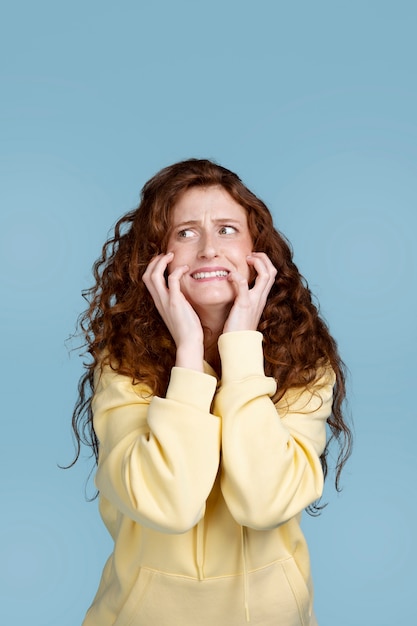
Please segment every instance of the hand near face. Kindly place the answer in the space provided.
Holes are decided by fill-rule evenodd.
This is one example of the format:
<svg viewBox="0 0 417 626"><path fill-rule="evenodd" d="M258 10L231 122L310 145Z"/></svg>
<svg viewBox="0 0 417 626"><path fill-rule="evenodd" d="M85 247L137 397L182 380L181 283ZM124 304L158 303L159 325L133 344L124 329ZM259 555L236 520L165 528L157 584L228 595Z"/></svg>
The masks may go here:
<svg viewBox="0 0 417 626"><path fill-rule="evenodd" d="M176 267L168 277L168 287L166 281L165 274L168 264L173 260L173 253L159 255L150 262L143 276L143 280L154 301L156 307L175 342L177 349L177 356L176 365L182 367L203 371L203 358L204 354L203 339L203 330L198 316L181 291L180 281L183 276L190 268L186 265Z"/></svg>
<svg viewBox="0 0 417 626"><path fill-rule="evenodd" d="M249 289L247 280L243 276L236 272L231 272L227 279L234 285L236 293L236 298L224 326L223 333L242 330L256 330L266 303L268 295L274 283L277 271L266 254L253 252L247 259L248 265L254 268L256 275L255 283L253 287Z"/></svg>
<svg viewBox="0 0 417 626"><path fill-rule="evenodd" d="M248 223L246 211L222 187L215 186L206 188L193 188L186 191L172 208L171 225L167 246L171 253L158 255L150 263L143 278L159 312L174 340L177 347L177 365L203 371L204 333L207 329L207 345L212 345L220 333L243 330L256 330L276 275L276 270L266 254L253 252L253 242ZM248 284L252 275L256 276L253 287L249 289ZM168 283L165 278L168 269Z"/></svg>

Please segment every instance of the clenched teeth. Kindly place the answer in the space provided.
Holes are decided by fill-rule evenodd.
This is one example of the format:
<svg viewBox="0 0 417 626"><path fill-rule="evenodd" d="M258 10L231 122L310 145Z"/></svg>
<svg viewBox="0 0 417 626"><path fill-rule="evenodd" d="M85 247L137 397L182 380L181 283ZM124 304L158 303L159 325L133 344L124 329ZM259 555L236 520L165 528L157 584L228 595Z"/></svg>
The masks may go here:
<svg viewBox="0 0 417 626"><path fill-rule="evenodd" d="M202 272L198 272L193 274L192 277L195 279L202 279L219 277L225 277L227 276L229 272L221 270L222 271Z"/></svg>

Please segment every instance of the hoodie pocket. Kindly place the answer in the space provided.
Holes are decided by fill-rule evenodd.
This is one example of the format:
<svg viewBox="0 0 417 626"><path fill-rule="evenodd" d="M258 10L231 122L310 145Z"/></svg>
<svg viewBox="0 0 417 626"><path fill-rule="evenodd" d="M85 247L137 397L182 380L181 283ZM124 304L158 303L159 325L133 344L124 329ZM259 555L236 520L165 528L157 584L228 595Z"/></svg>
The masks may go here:
<svg viewBox="0 0 417 626"><path fill-rule="evenodd" d="M312 599L305 581L293 557L291 557L286 560L280 562L287 581L296 602L302 626L310 626L312 615Z"/></svg>
<svg viewBox="0 0 417 626"><path fill-rule="evenodd" d="M121 609L113 626L131 626L140 608L144 601L145 596L154 575L153 570L141 569L127 599Z"/></svg>
<svg viewBox="0 0 417 626"><path fill-rule="evenodd" d="M245 588L242 574L200 580L146 569L142 568L134 585L113 626L251 626L312 626L309 612L311 604L307 586L293 558L289 558L283 561L276 561L262 568L248 573L248 594L247 599L251 621L247 622L245 612Z"/></svg>

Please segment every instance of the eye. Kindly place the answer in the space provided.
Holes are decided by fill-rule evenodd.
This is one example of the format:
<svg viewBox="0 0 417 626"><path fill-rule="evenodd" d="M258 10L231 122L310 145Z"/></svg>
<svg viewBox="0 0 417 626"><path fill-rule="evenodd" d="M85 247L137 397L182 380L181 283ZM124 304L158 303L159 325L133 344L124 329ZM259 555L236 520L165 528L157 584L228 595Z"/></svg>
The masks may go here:
<svg viewBox="0 0 417 626"><path fill-rule="evenodd" d="M180 238L190 238L194 236L195 234L193 230L189 229L183 229L179 231L178 230L177 237Z"/></svg>
<svg viewBox="0 0 417 626"><path fill-rule="evenodd" d="M226 235L228 235L233 234L237 232L237 229L234 227L229 225L225 225L219 228L219 234Z"/></svg>

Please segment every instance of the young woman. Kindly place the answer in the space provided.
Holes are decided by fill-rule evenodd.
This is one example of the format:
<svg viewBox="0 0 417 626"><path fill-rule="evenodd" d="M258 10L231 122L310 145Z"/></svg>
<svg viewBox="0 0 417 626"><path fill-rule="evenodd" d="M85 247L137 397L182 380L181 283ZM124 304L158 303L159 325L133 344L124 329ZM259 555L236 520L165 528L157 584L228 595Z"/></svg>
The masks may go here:
<svg viewBox="0 0 417 626"><path fill-rule="evenodd" d="M120 219L94 268L95 284L88 292L90 305L80 321L92 361L80 382L80 396L72 419L79 452L82 441L90 444L98 462L96 478L101 516L114 541L114 550L106 564L97 593L83 626L241 626L248 622L264 626L314 626L313 593L307 546L299 525L302 511L320 499L327 470L326 459L330 438L340 443L335 485L350 451L351 434L341 411L345 390L343 366L334 341L311 300L309 289L293 262L288 242L273 226L272 217L264 203L245 187L236 174L208 160L191 159L165 168L144 185L140 206Z"/></svg>

